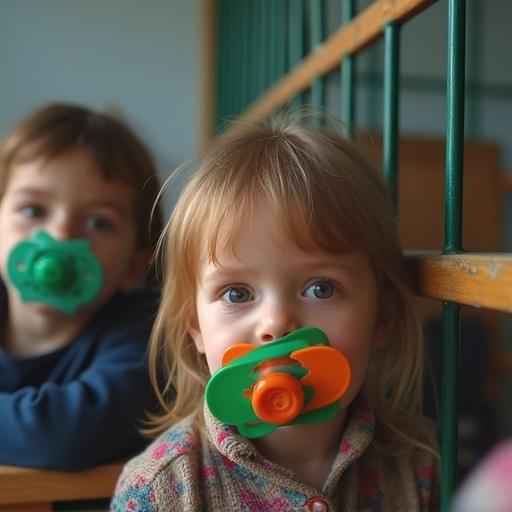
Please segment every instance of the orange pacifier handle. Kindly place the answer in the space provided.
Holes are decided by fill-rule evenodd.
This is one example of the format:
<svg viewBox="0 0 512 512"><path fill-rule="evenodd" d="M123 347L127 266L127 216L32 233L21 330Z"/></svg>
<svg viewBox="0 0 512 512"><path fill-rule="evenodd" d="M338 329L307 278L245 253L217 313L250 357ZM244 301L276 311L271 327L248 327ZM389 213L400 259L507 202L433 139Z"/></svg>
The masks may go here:
<svg viewBox="0 0 512 512"><path fill-rule="evenodd" d="M330 346L326 334L314 327L304 327L270 343L259 346L245 343L230 346L223 354L222 365L209 380L205 392L206 401L212 414L223 423L236 426L240 434L250 438L261 437L284 425L325 422L337 416L341 406L340 400L350 386L351 370L347 359L340 351Z"/></svg>
<svg viewBox="0 0 512 512"><path fill-rule="evenodd" d="M304 412L323 407L337 400L345 393L349 386L351 378L351 369L347 359L340 351L328 346L313 346L307 348L298 350L292 353L291 357L299 362L304 367L308 369L309 373L301 381L302 385L310 385L314 387L315 393L312 399L305 408Z"/></svg>
<svg viewBox="0 0 512 512"><path fill-rule="evenodd" d="M286 373L271 373L260 378L254 386L252 392L252 406L255 413L260 419L268 423L279 425L287 424L293 420L302 412L304 401L304 392L302 386L296 378Z"/></svg>

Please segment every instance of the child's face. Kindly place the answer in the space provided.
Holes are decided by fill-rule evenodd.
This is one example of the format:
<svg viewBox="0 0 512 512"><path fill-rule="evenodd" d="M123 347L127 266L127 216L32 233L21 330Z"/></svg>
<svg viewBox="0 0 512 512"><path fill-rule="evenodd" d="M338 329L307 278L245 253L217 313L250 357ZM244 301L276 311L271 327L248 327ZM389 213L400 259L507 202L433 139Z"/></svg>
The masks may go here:
<svg viewBox="0 0 512 512"><path fill-rule="evenodd" d="M48 161L32 161L16 165L11 170L5 192L0 201L0 266L1 276L11 295L16 298L6 274L6 266L9 253L17 243L33 234L37 229L43 229L56 239L84 238L90 242L92 251L103 267L104 278L101 290L94 303L84 307L92 311L105 301L117 290L129 291L136 287L144 273L147 255L136 247L136 235L134 193L128 186L120 182L106 181L86 150L76 149L58 156ZM44 310L50 307L41 304L27 303L26 308Z"/></svg>
<svg viewBox="0 0 512 512"><path fill-rule="evenodd" d="M204 353L212 373L220 368L222 355L226 348L237 343L263 344L276 339L300 327L312 326L322 329L327 335L331 345L343 352L350 362L352 370L351 385L343 401L348 404L360 389L367 369L371 347L384 345L387 340L387 328L379 322L380 312L378 286L368 258L362 254L335 255L323 252L305 252L294 243L277 223L271 208L263 205L254 211L253 224L245 226L234 247L234 256L230 250L220 253L218 266L203 261L200 271L196 300L197 316L192 322L189 331L199 352Z"/></svg>

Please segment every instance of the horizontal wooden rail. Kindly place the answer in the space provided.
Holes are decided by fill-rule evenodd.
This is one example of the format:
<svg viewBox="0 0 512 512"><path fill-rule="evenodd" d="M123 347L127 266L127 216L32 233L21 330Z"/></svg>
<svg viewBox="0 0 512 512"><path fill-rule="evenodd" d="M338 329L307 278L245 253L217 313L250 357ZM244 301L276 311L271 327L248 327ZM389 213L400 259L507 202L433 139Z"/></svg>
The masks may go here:
<svg viewBox="0 0 512 512"><path fill-rule="evenodd" d="M325 74L340 64L341 59L362 49L382 34L384 25L392 21L404 21L431 4L436 0L376 0L349 23L342 26L318 48L317 48L292 71L279 81L261 98L254 103L241 117L242 121L253 121L262 119L270 115L273 110L294 97L294 95L306 89L314 79ZM226 135L243 127L243 122L238 127L234 126L226 131Z"/></svg>
<svg viewBox="0 0 512 512"><path fill-rule="evenodd" d="M64 501L108 498L112 496L117 479L122 469L122 464L110 464L97 467L86 471L70 473L9 466L0 466L0 511L10 512L26 510L41 511L52 510L51 502Z"/></svg>
<svg viewBox="0 0 512 512"><path fill-rule="evenodd" d="M418 295L472 306L488 308L512 313L512 254L498 253L470 253L451 255L407 253L407 260L411 268Z"/></svg>

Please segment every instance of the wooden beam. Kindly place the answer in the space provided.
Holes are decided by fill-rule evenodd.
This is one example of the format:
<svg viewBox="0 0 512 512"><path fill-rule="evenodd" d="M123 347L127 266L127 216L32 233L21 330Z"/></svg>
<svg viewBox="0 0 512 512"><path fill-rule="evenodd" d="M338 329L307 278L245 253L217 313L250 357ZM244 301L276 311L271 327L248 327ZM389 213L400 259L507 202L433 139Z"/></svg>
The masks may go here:
<svg viewBox="0 0 512 512"><path fill-rule="evenodd" d="M51 503L31 503L29 504L18 504L16 505L12 504L4 505L0 504L0 512L53 512L53 507Z"/></svg>
<svg viewBox="0 0 512 512"><path fill-rule="evenodd" d="M417 294L421 296L478 307L483 307L512 313L512 254L500 253L470 253L453 255L425 254L417 254L411 253L406 256L412 272Z"/></svg>
<svg viewBox="0 0 512 512"><path fill-rule="evenodd" d="M49 503L57 501L110 498L113 494L115 485L123 466L122 464L110 464L97 467L86 471L70 473L9 466L0 466L0 510L21 510L21 505L26 504L27 510L36 504ZM15 504L19 505L18 509L10 506Z"/></svg>
<svg viewBox="0 0 512 512"><path fill-rule="evenodd" d="M325 74L339 65L342 58L362 49L382 34L384 26L391 21L405 21L437 0L376 0L349 23L342 26L319 47L315 50L293 70L274 85L262 98L258 100L241 116L241 120L253 122L269 116L273 110L288 101L298 93L308 88L311 82L316 78ZM243 129L243 121L227 130L226 134L233 130Z"/></svg>

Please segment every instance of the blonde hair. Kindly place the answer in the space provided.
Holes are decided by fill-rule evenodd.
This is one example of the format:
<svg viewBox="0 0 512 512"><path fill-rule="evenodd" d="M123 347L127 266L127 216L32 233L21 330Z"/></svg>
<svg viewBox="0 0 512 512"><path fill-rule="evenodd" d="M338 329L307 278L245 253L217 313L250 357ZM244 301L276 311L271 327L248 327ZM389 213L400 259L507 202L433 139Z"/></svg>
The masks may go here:
<svg viewBox="0 0 512 512"><path fill-rule="evenodd" d="M282 116L267 123L244 127L242 133L214 144L200 158L196 169L184 190L164 231L159 252L163 273L163 294L152 337L149 357L152 380L164 410L161 416L152 418L152 432L156 433L187 417L202 422L203 392L209 373L204 357L198 353L187 331L188 322L195 316L195 299L199 266L203 257L215 262L219 251L234 244L256 201L263 197L269 201L299 247L307 250L317 248L333 253L342 253L358 249L368 255L380 286L394 300L393 335L390 342L371 363L364 389L373 406L378 424L377 439L383 450L396 450L397 446L428 445L420 436L424 355L421 323L408 277L404 269L393 206L383 180L351 142L344 139L335 128L310 127L301 120ZM159 370L163 365L164 385L159 387ZM174 392L176 401L166 400L167 395Z"/></svg>

